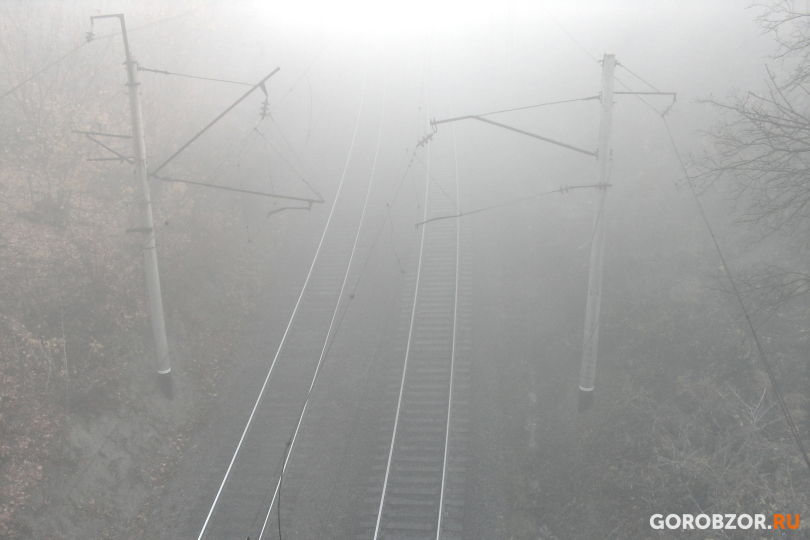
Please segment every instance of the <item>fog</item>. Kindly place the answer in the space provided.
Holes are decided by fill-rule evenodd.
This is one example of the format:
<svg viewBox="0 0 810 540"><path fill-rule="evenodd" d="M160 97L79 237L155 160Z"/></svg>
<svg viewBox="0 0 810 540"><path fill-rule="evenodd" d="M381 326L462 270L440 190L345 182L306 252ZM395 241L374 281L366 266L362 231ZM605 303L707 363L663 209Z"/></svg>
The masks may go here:
<svg viewBox="0 0 810 540"><path fill-rule="evenodd" d="M0 3L0 409L0 538L416 538L457 539L804 538L808 475L807 260L806 170L808 17L803 3L587 1L575 2L132 2L75 0ZM125 22L137 94L130 94L120 21ZM145 160L138 157L140 124L130 105L141 108ZM591 345L596 384L585 377ZM717 526L715 515L731 516L736 528ZM613 84L613 105L601 99Z"/></svg>

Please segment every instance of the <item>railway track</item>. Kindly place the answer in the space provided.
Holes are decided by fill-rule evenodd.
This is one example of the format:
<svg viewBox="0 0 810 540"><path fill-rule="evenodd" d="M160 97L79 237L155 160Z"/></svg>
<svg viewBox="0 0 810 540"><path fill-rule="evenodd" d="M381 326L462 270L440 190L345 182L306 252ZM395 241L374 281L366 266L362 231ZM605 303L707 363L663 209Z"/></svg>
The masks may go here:
<svg viewBox="0 0 810 540"><path fill-rule="evenodd" d="M355 537L359 540L406 539L454 539L462 537L467 433L467 407L469 400L471 321L471 279L467 241L458 220L443 220L424 225L410 258L411 264L406 278L394 356L400 360L391 371L386 400L396 404L394 410L388 409L379 417L377 449L368 479L364 503ZM449 136L431 143L424 219L457 213L459 204L453 143Z"/></svg>
<svg viewBox="0 0 810 540"><path fill-rule="evenodd" d="M220 478L225 477L212 505L199 538L259 538L273 507L281 463L296 425L324 345L341 292L355 239L374 161L375 138L363 134L377 134L381 104L367 96L365 108L358 119L358 138L346 169L345 180L336 199L336 205L301 297L262 396L251 415L250 428L246 430L228 469L222 469ZM268 353L263 363L269 367L274 356Z"/></svg>
<svg viewBox="0 0 810 540"><path fill-rule="evenodd" d="M318 396L292 451L290 472L286 473L282 490L277 490L279 466L296 425L336 308L348 301L341 293L374 160L374 136L360 136L319 252L264 393L252 413L250 429L246 431L216 496L199 538L267 538L277 528L276 513L294 538L314 520L326 523L325 535L363 539L459 539L463 537L467 434L467 407L469 403L472 312L471 251L460 220L441 220L422 226L413 245L401 293L399 321L392 342L384 346L381 375L372 384L382 386L369 394L367 406L376 412L376 424L363 422L363 439L375 441L349 462L362 472L338 495L356 500L346 512L330 516L324 479L308 476L308 469L320 467L337 453L332 441L340 438L318 401L335 401L334 396ZM425 180L423 219L455 214L460 207L453 140L448 134L433 141L424 161L430 172ZM356 350L339 335L329 363L346 367L359 363ZM367 104L368 111L359 116L358 134L376 134L380 108ZM391 309L391 305L374 307L379 316ZM318 508L311 497L319 498L323 504ZM323 385L338 384L327 379Z"/></svg>

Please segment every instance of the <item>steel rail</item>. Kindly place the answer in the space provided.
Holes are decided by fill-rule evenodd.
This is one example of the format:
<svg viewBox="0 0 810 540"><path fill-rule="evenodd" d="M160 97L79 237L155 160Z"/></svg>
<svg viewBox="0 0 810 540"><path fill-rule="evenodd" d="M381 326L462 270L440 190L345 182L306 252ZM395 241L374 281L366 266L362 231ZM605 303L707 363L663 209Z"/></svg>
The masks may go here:
<svg viewBox="0 0 810 540"><path fill-rule="evenodd" d="M414 324L416 315L416 307L418 296L419 286L423 264L423 257L425 241L425 234L426 228L423 228L421 236L416 281L413 298L412 310L410 320L408 337L404 359L404 363L400 386L391 442L390 444L379 507L377 512L377 516L373 538L373 540L378 540L379 531L384 507L396 439L396 436L400 418L401 408L413 335ZM424 219L427 219L428 199L429 189L430 183L426 177L425 198L423 214ZM428 165L429 163L429 147L428 149Z"/></svg>
<svg viewBox="0 0 810 540"><path fill-rule="evenodd" d="M443 518L447 475L448 458L450 445L450 436L453 400L453 387L455 370L458 318L460 252L460 222L456 221L455 273L453 319L453 332L450 367L450 374L444 451L437 527L436 540L441 540L442 522ZM454 128L453 131L454 172L456 192L456 208L460 207L458 172L458 165L455 134Z"/></svg>
<svg viewBox="0 0 810 540"><path fill-rule="evenodd" d="M386 448L385 467L381 491L374 518L372 540L394 537L442 538L446 519L457 519L446 514L451 462L451 440L457 436L451 430L454 419L454 405L458 348L460 285L460 222L437 228L421 229L414 289L409 308L404 357L389 443ZM430 179L426 178L423 218L427 219L430 212L441 212L445 206L459 204L458 174L454 147L452 165L449 160L438 161L428 146L427 167L429 175L436 176L434 170L453 167L453 181L456 189L455 200L445 198L449 185L437 185L443 196L436 191L431 201Z"/></svg>
<svg viewBox="0 0 810 540"><path fill-rule="evenodd" d="M226 483L230 476L239 453L256 415L257 410L276 366L300 307L322 250L326 236L329 231L340 196L343 190L346 175L344 170L323 232L305 280L297 299L295 305L260 390L225 473L196 540L202 540L221 496ZM365 84L358 111L357 120L347 158L347 164L351 158L357 136L359 123L362 112L365 93Z"/></svg>
<svg viewBox="0 0 810 540"><path fill-rule="evenodd" d="M359 241L369 204L371 191L374 184L374 177L377 167L385 109L385 89L383 95L383 102L380 120L376 149L369 182L366 192L360 218L349 258L330 322L317 364L308 391L306 399L289 444L289 448L285 457L269 508L259 535L258 539L262 538L272 512L274 503L278 499L280 503L279 493L281 489L283 477L290 459L309 405L310 399L322 366L329 351L330 339L333 339L339 328L335 328L339 308L342 302ZM344 177L349 165L348 159L344 171Z"/></svg>

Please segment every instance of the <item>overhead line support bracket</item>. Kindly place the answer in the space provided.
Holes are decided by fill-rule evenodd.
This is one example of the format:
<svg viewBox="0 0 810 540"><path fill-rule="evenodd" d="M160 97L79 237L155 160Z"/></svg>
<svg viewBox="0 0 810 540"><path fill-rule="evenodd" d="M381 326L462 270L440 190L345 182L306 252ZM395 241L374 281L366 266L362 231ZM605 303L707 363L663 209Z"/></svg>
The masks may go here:
<svg viewBox="0 0 810 540"><path fill-rule="evenodd" d="M314 204L321 204L325 201L321 200L311 199L300 197L273 194L269 193L249 190L227 186L222 186L189 180L159 176L153 174L152 176L157 179L166 182L182 183L222 190L269 197L290 200L300 201L308 203L310 207Z"/></svg>
<svg viewBox="0 0 810 540"><path fill-rule="evenodd" d="M614 91L614 95L665 95L673 97L673 102L676 101L677 93L673 92L644 92L622 91Z"/></svg>
<svg viewBox="0 0 810 540"><path fill-rule="evenodd" d="M254 91L260 88L266 93L264 83L271 77L281 69L278 66L277 68L255 85L217 117L195 135L159 166L156 169L149 173L150 176L154 176L178 155L195 141L204 133L240 103Z"/></svg>
<svg viewBox="0 0 810 540"><path fill-rule="evenodd" d="M476 120L493 125L540 140L584 154L589 155L593 157L597 157L597 153L579 148L574 146L529 132L474 115L464 116L441 120L431 120L430 125L434 127L440 124L469 119Z"/></svg>
<svg viewBox="0 0 810 540"><path fill-rule="evenodd" d="M133 164L134 162L133 158L127 157L115 150L94 138L92 135L85 133L85 135L88 139L114 154L120 159L128 162L129 163Z"/></svg>

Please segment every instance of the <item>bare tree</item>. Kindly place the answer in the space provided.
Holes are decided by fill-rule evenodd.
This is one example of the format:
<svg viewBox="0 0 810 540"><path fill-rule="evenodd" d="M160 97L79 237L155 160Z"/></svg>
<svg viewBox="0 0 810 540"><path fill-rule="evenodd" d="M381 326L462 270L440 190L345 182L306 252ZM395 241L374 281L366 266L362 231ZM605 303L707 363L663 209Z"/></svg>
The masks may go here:
<svg viewBox="0 0 810 540"><path fill-rule="evenodd" d="M721 122L708 133L712 144L711 149L692 162L705 185L722 184L731 188L741 222L752 226L763 238L778 235L788 238L795 247L794 253L804 269L810 245L810 12L800 9L793 0L784 0L762 6L764 10L757 20L765 32L773 36L780 48L767 68L764 91L737 93L723 101L712 97L704 101L721 112ZM780 264L752 270L742 280L749 285L746 290L771 310L789 300L810 290L808 275Z"/></svg>

